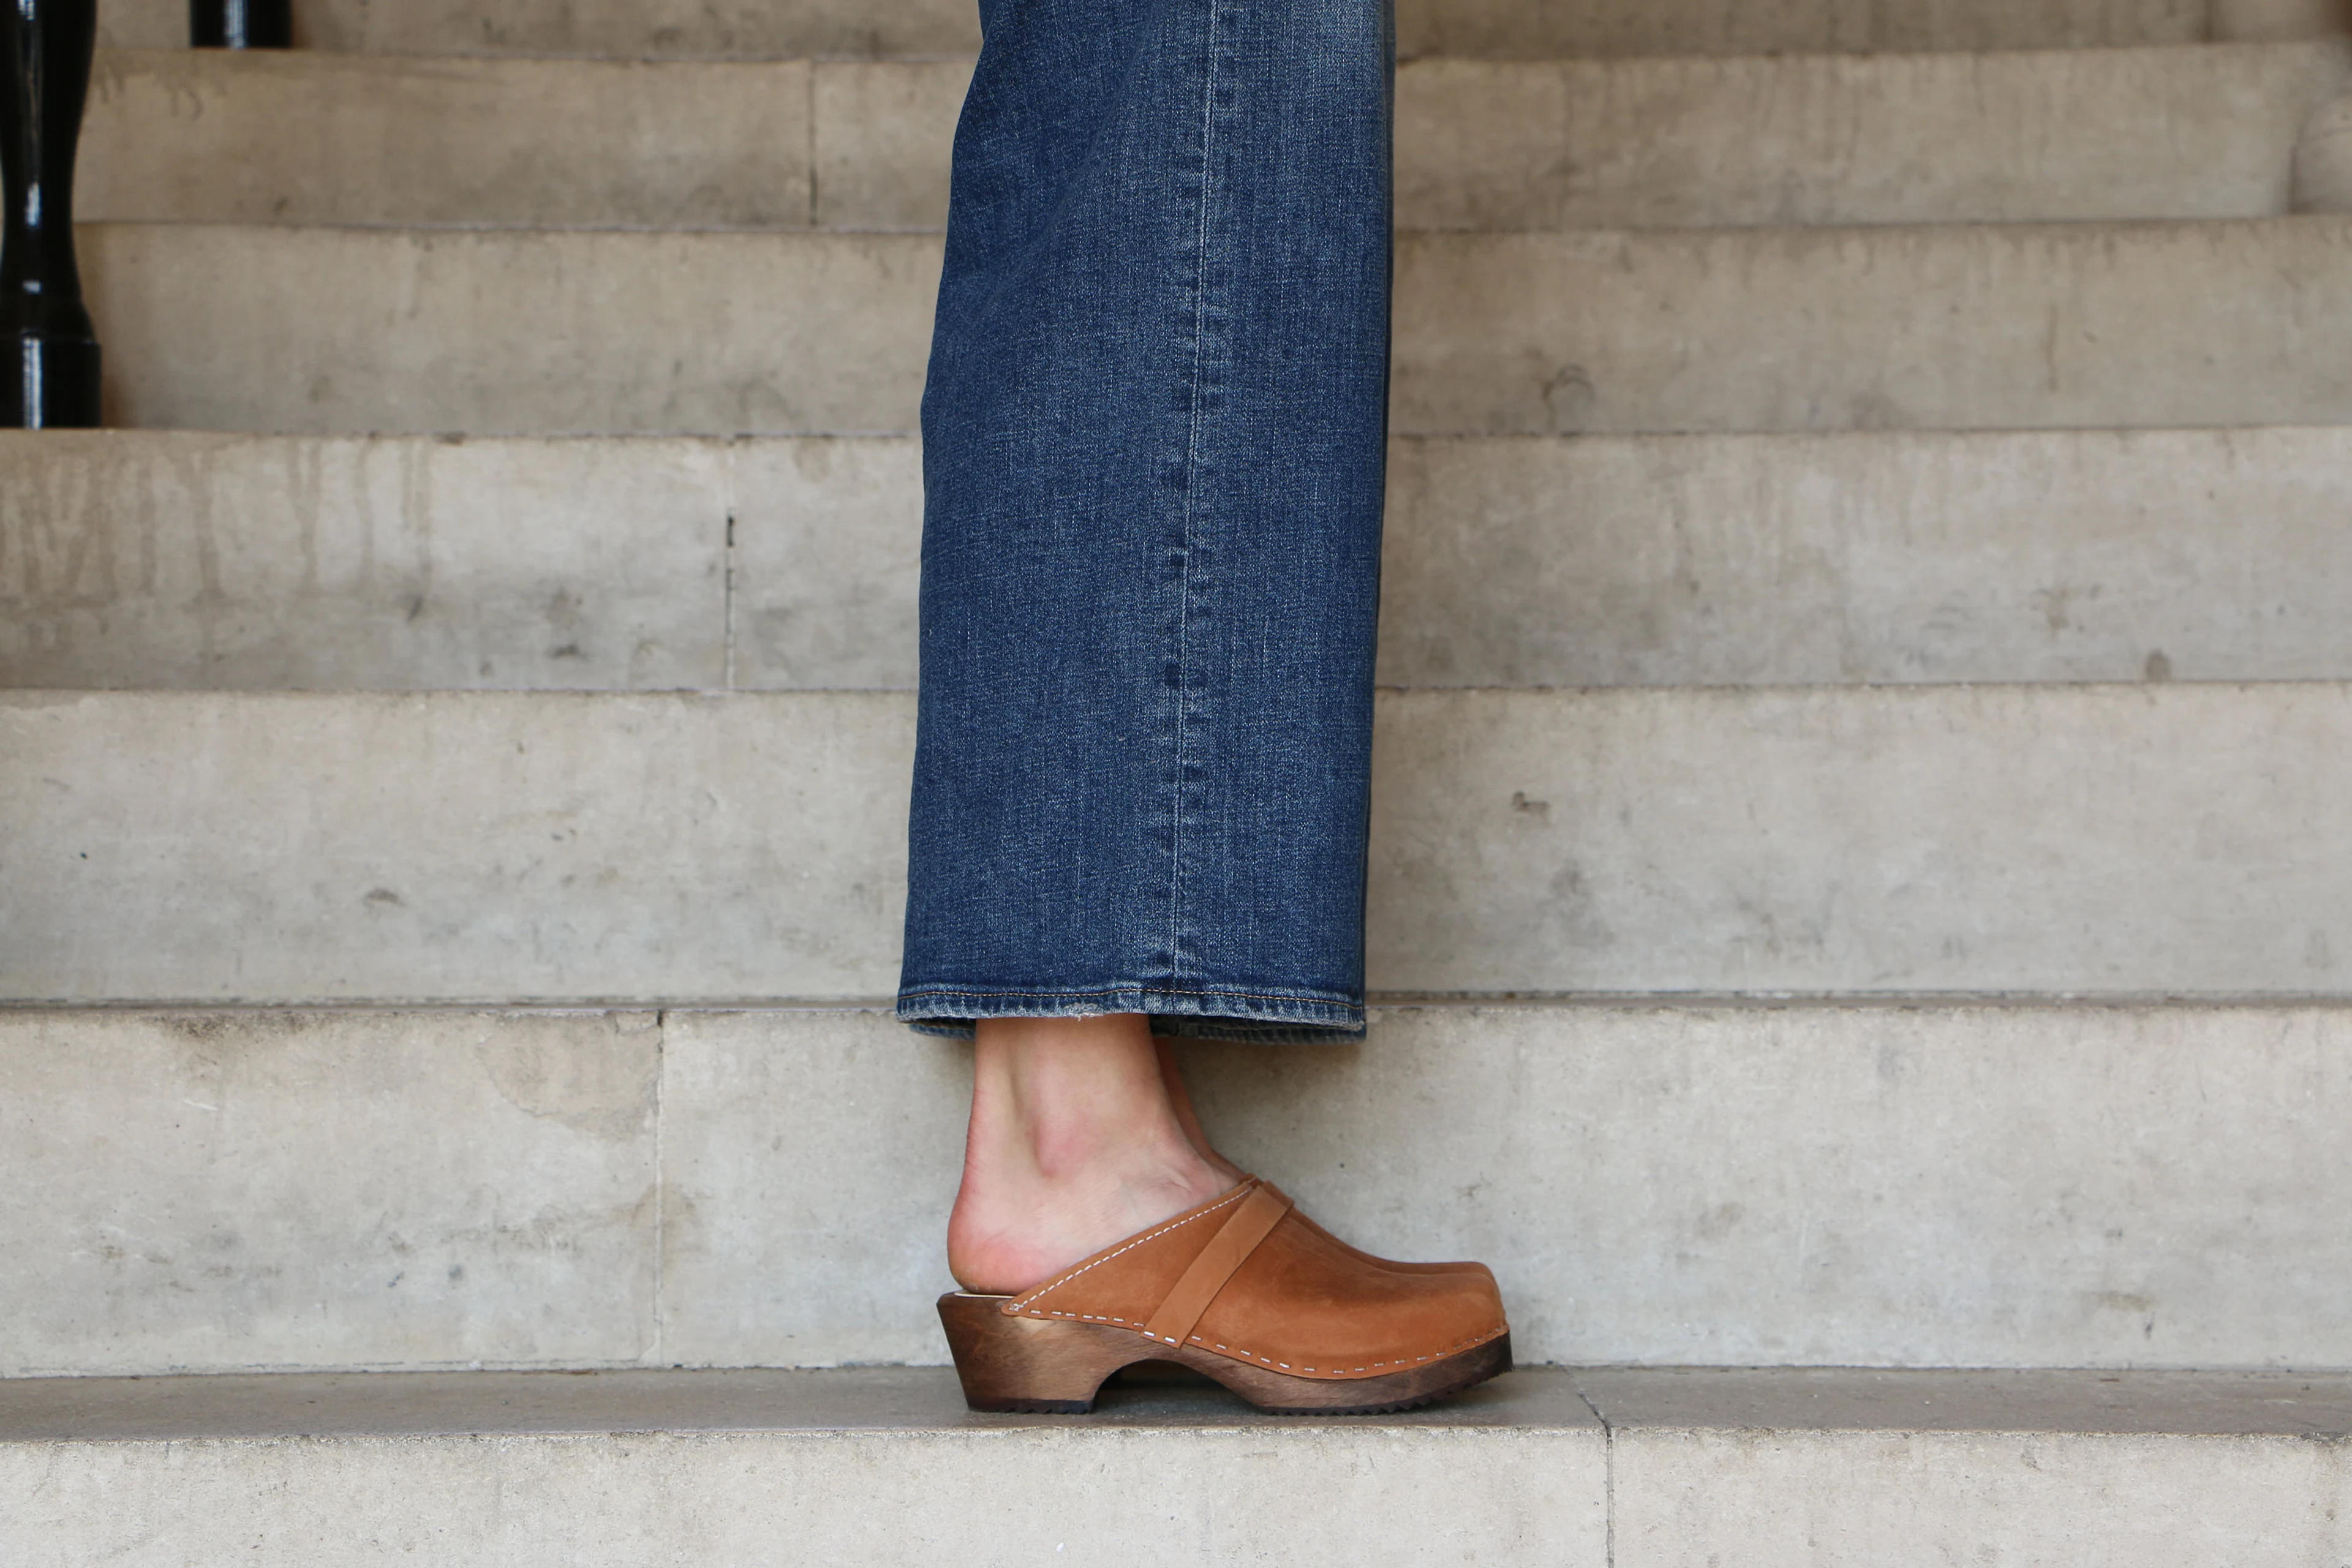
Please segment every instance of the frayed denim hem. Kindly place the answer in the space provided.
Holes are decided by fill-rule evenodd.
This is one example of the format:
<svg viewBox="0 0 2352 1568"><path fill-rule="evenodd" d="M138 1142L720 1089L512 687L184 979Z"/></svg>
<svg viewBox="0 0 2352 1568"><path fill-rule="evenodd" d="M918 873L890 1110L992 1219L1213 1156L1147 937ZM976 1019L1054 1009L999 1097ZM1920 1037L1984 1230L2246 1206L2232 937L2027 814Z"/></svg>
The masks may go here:
<svg viewBox="0 0 2352 1568"><path fill-rule="evenodd" d="M1070 993L984 992L924 989L900 994L896 1015L919 1034L970 1038L981 1017L1078 1017L1120 1013L1148 1014L1155 1035L1253 1044L1346 1044L1365 1038L1364 1008L1359 1004L1323 997L1209 990L1174 992L1138 984Z"/></svg>

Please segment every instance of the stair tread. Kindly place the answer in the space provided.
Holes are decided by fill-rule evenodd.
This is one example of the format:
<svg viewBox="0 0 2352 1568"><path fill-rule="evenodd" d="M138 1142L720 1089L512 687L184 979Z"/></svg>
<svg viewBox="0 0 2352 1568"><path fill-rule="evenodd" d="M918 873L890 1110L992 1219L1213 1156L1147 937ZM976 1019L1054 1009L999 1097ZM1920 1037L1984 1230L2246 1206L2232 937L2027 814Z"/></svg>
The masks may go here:
<svg viewBox="0 0 2352 1568"><path fill-rule="evenodd" d="M1757 1429L1758 1401L1688 1404L1666 1423L1577 1421L1587 1396L1608 1416L1621 1384L1570 1373L1517 1374L1446 1415L1283 1421L1193 1411L1189 1394L1158 1394L1107 1418L999 1418L966 1426L950 1409L946 1374L929 1375L931 1415L883 1426L304 1436L305 1421L280 1417L280 1436L0 1442L0 1473L19 1499L0 1520L0 1549L31 1568L85 1563L364 1563L410 1557L471 1568L687 1563L950 1561L978 1568L1049 1561L1159 1568L1209 1561L1282 1563L1294 1568L1380 1568L1439 1561L1543 1563L1563 1568L1696 1568L1721 1561L1845 1568L1902 1561L2061 1561L2122 1568L2218 1560L2261 1568L2338 1561L2349 1543L2339 1503L2347 1478L2341 1382L2322 1377L2153 1388L2129 1376L2120 1395L1988 1395L1979 1420L1944 1427L1920 1416L1916 1388L1958 1392L1972 1374L1921 1374L1905 1394L1845 1401L1847 1426L1808 1425L1826 1401L1801 1388L1759 1407L1787 1426ZM1542 1402L1546 1412L1512 1423L1469 1425L1466 1411ZM2015 1379L2019 1390L2063 1387L2063 1373ZM907 1373L840 1373L876 1387ZM758 1374L731 1374L742 1398Z"/></svg>
<svg viewBox="0 0 2352 1568"><path fill-rule="evenodd" d="M135 1378L0 1379L0 1444L116 1441L736 1433L924 1435L1047 1429L1083 1441L1097 1431L1238 1429L1271 1434L1340 1425L1401 1431L1673 1429L1728 1431L2352 1436L2352 1373L2287 1371L2236 1372L1864 1369L1523 1369L1455 1400L1415 1411L1309 1423L1256 1413L1203 1379L1143 1376L1114 1386L1092 1417L974 1414L964 1407L950 1368L823 1370L688 1370L229 1374Z"/></svg>

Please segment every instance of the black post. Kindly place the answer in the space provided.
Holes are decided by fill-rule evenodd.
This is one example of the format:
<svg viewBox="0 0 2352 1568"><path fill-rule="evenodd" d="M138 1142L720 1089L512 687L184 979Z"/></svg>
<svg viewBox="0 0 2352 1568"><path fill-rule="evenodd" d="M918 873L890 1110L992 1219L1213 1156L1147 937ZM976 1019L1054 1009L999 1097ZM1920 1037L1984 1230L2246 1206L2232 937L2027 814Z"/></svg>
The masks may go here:
<svg viewBox="0 0 2352 1568"><path fill-rule="evenodd" d="M72 227L72 185L79 133L90 75L97 0L0 0L0 181L6 205L5 229L0 229L0 427L95 427L100 416L100 349L81 294Z"/></svg>
<svg viewBox="0 0 2352 1568"><path fill-rule="evenodd" d="M258 48L285 48L292 47L291 0L190 0L191 44L197 47Z"/></svg>

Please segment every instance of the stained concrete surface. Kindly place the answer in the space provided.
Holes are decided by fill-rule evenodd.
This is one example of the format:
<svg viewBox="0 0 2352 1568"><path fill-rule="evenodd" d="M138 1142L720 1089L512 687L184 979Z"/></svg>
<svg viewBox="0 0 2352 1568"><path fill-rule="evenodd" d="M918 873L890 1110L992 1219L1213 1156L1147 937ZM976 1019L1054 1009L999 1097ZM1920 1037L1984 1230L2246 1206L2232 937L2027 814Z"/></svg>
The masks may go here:
<svg viewBox="0 0 2352 1568"><path fill-rule="evenodd" d="M728 526L738 460L722 446L694 443L513 443L47 431L0 437L0 683L46 688L703 689L728 683ZM768 531L801 518L787 497L753 503Z"/></svg>
<svg viewBox="0 0 2352 1568"><path fill-rule="evenodd" d="M2352 325L2307 306L2352 282L2352 218L2309 216L2233 222L1404 236L1399 243L1394 427L1410 435L2270 426L2352 422ZM915 426L940 261L940 240L920 235L441 231L100 224L83 231L85 283L110 357L109 422L116 426L319 433L667 434L908 433Z"/></svg>
<svg viewBox="0 0 2352 1568"><path fill-rule="evenodd" d="M2323 44L2008 53L1532 61L1432 60L1405 64L1397 80L1397 219L1404 228L1505 228L2255 217L2288 212L2291 153L2310 113L2343 82L2344 46ZM937 229L945 223L952 134L971 68L964 60L652 63L178 50L102 53L83 143L77 209L84 221L723 228Z"/></svg>
<svg viewBox="0 0 2352 1568"><path fill-rule="evenodd" d="M2338 1284L2352 1265L2352 1222L2333 1197L2352 1177L2342 1126L2352 1101L2352 1028L2342 1007L1650 1005L1383 1007L1363 1047L1280 1050L1191 1044L1183 1057L1207 1125L1231 1158L1276 1180L1339 1233L1389 1257L1484 1258L1501 1278L1523 1363L2249 1368L2352 1364ZM487 1012L0 1011L0 1082L7 1110L0 1315L15 1326L0 1375L339 1367L833 1365L946 1359L932 1302L950 1285L940 1249L961 1151L969 1047L914 1037L881 1011L669 1009L660 1016ZM1833 1407L1853 1391L1825 1372L1808 1397ZM1714 1409L1748 1395L1724 1382L1700 1387ZM1857 1398L1902 1387L1864 1375ZM2095 1376L2067 1398L2104 1398Z"/></svg>
<svg viewBox="0 0 2352 1568"><path fill-rule="evenodd" d="M384 1396L302 1378L282 1393L173 1391L162 1426L184 1431L205 1406L237 1426L334 1429L338 1404L367 1435L0 1441L0 1485L22 1500L0 1516L0 1548L16 1563L373 1563L410 1554L448 1563L744 1563L784 1561L1143 1563L1256 1562L1331 1566L1455 1560L1599 1563L1605 1558L1608 1503L1603 1436L1565 1379L1527 1380L1422 1416L1278 1422L1180 1394L1090 1421L971 1417L959 1411L949 1373L867 1373L824 1377L738 1374L540 1380L526 1390L493 1376ZM103 1409L135 1429L143 1394L80 1396L83 1428Z"/></svg>
<svg viewBox="0 0 2352 1568"><path fill-rule="evenodd" d="M1400 439L1391 449L1380 679L1391 687L1545 687L2352 678L2352 551L2336 484L2352 441L2340 427L2233 431L1897 433L1764 437ZM216 689L908 689L914 684L920 454L907 438L470 440L47 432L0 439L0 687Z"/></svg>
<svg viewBox="0 0 2352 1568"><path fill-rule="evenodd" d="M1458 1405L1415 1415L1310 1422L1249 1416L1211 1392L1160 1390L1119 1398L1105 1418L971 1417L956 1410L948 1374L877 1371L835 1374L600 1374L579 1378L209 1379L0 1388L0 1477L23 1489L0 1533L16 1562L183 1562L233 1552L242 1563L362 1563L418 1551L454 1563L774 1562L778 1541L830 1562L952 1554L961 1561L1399 1563L1502 1560L1558 1563L1854 1563L1958 1559L2125 1565L2326 1563L2347 1544L2336 1505L2347 1479L2345 1445L2277 1433L2269 1399L2242 1378L2118 1379L2141 1424L2125 1434L2076 1373L1912 1373L1898 1394L1852 1384L1836 1425L1750 1426L1761 1403L1811 1410L1830 1373L1516 1373ZM1671 1420L1629 1423L1607 1415L1650 1386L1702 1382L1743 1391L1717 1406L1678 1391ZM1972 1405L1971 1419L1920 1424L1923 1407ZM2342 1377L2301 1381L2345 1404Z"/></svg>
<svg viewBox="0 0 2352 1568"><path fill-rule="evenodd" d="M1725 54L1914 49L2005 49L2195 43L2212 37L2302 37L2343 26L2326 0L1774 0L1767 5L1722 0L1406 0L1398 12L1399 45L1402 53L1488 56ZM387 8L360 0L301 0L295 5L296 40L302 47L402 53L564 54L701 58L966 53L979 47L973 10L950 0L919 0L880 8L858 0L793 0L772 5L732 0L497 0L493 5L441 0ZM185 42L185 15L166 0L112 0L102 20L108 38L121 45L164 48Z"/></svg>
<svg viewBox="0 0 2352 1568"><path fill-rule="evenodd" d="M2339 995L2352 938L2352 803L2336 784L2352 764L2346 686L2287 683L1387 692L1377 705L1368 944L1371 988L1408 994ZM717 1002L873 998L896 988L912 707L902 693L89 693L0 695L0 805L17 825L0 913L0 995L21 1001Z"/></svg>
<svg viewBox="0 0 2352 1568"><path fill-rule="evenodd" d="M1150 1364L1116 1375L1090 1418L975 1413L967 1408L951 1368L871 1367L820 1372L761 1370L219 1375L204 1377L0 1379L0 1443L229 1438L691 1432L970 1432L1234 1428L1269 1434L1327 1426L1394 1430L1528 1428L1597 1433L1601 1426L1571 1374L1552 1371L1514 1373L1444 1403L1386 1415L1325 1417L1310 1423L1263 1415L1210 1382L1180 1368Z"/></svg>
<svg viewBox="0 0 2352 1568"><path fill-rule="evenodd" d="M99 1371L253 1364L341 1365L632 1361L652 1345L656 1313L656 1117L661 1037L652 1014L423 1017L363 1014L62 1017L0 1012L0 1248L12 1261L0 1278L6 1371Z"/></svg>

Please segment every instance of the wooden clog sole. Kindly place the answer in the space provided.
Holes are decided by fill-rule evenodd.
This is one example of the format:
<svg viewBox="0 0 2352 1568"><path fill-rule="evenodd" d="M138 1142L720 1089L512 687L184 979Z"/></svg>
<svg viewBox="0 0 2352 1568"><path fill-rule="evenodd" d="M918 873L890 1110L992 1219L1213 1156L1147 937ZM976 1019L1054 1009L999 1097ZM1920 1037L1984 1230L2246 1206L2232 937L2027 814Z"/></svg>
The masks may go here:
<svg viewBox="0 0 2352 1568"><path fill-rule="evenodd" d="M940 1299L939 1308L969 1406L976 1411L1083 1414L1092 1409L1100 1387L1117 1370L1146 1361L1172 1362L1192 1368L1268 1413L1282 1415L1365 1415L1414 1408L1452 1395L1509 1370L1512 1363L1508 1332L1453 1354L1397 1373L1345 1379L1311 1378L1249 1364L1210 1351L1157 1342L1134 1330L1104 1324L1010 1316L1000 1310L1007 1298L952 1292Z"/></svg>

